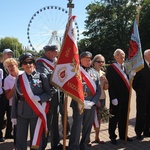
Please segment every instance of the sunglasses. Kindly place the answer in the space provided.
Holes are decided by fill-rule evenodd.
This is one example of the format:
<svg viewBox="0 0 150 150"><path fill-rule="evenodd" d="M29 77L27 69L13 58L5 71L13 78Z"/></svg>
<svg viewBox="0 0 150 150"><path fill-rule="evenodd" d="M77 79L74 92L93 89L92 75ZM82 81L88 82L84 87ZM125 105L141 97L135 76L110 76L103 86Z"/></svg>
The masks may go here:
<svg viewBox="0 0 150 150"><path fill-rule="evenodd" d="M29 64L33 64L33 61L29 61L27 62L23 61L22 64L25 65Z"/></svg>
<svg viewBox="0 0 150 150"><path fill-rule="evenodd" d="M104 61L96 61L94 62L100 63L104 63Z"/></svg>

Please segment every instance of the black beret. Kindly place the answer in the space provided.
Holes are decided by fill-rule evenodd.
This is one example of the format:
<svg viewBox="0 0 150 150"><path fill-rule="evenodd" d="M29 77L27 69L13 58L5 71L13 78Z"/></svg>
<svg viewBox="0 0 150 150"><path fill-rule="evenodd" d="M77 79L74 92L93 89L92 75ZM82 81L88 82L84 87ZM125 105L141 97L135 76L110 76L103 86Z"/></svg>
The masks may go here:
<svg viewBox="0 0 150 150"><path fill-rule="evenodd" d="M43 48L45 52L46 51L58 51L58 47L55 45L50 45L52 46L47 45Z"/></svg>
<svg viewBox="0 0 150 150"><path fill-rule="evenodd" d="M21 54L19 58L19 62L22 63L26 58L30 58L30 59L34 60L34 58L32 54L30 53L25 53Z"/></svg>
<svg viewBox="0 0 150 150"><path fill-rule="evenodd" d="M92 53L88 52L90 51L84 51L86 52L82 52L80 55L80 59L86 57L88 57L92 58Z"/></svg>

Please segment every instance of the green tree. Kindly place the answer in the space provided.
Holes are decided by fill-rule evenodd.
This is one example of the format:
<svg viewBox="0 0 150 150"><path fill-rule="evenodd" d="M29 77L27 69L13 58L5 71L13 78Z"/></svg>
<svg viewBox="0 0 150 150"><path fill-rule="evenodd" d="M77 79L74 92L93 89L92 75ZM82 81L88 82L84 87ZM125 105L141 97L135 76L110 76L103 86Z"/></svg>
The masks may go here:
<svg viewBox="0 0 150 150"><path fill-rule="evenodd" d="M40 50L38 54L38 57L41 57L43 55L44 51L45 50Z"/></svg>
<svg viewBox="0 0 150 150"><path fill-rule="evenodd" d="M6 37L1 39L0 40L0 52L3 52L3 50L8 48L12 50L14 53L14 57L19 57L21 53L22 54L24 51L22 47L22 44L19 42L17 38L10 37Z"/></svg>
<svg viewBox="0 0 150 150"><path fill-rule="evenodd" d="M150 49L150 41L149 43L150 35L150 18L149 20L150 16L150 0L145 0L142 5L140 16L139 23L139 32L141 41L142 49L143 51L147 49Z"/></svg>
<svg viewBox="0 0 150 150"><path fill-rule="evenodd" d="M131 35L133 23L136 13L136 8L138 4L135 0L130 1L126 0L101 0L93 2L86 7L87 14L87 18L85 21L85 25L86 31L84 32L83 33L86 38L80 41L78 45L79 45L79 50L82 51L87 50L91 51L94 55L101 53L106 59L106 61L114 59L113 58L113 53L115 49L119 48L123 49L126 53L127 54L128 53L129 43ZM143 11L143 16L145 16L145 14ZM86 44L88 40L88 44L86 46ZM143 1L142 2L144 5Z"/></svg>

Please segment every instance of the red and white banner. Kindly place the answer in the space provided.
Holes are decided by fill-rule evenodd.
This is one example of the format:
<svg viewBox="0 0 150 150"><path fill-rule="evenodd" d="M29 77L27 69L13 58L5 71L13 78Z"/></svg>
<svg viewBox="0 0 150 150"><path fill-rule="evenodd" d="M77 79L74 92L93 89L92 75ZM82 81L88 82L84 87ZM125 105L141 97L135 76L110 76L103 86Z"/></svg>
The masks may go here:
<svg viewBox="0 0 150 150"><path fill-rule="evenodd" d="M65 93L66 93L75 100L82 105L81 111L83 110L84 106L84 97L83 93L82 80L81 76L80 67L79 54L76 41L75 31L73 25L73 21L74 23L75 16L72 16L69 20L67 25L63 41L59 57L58 58L57 63L53 72L52 78L51 79L52 83Z"/></svg>
<svg viewBox="0 0 150 150"><path fill-rule="evenodd" d="M142 54L141 45L139 34L138 27L136 19L135 19L132 33L130 43L128 55L128 65L129 79L131 80L133 77L131 72L132 72L133 69L136 73L137 72L143 68L144 66L144 62Z"/></svg>
<svg viewBox="0 0 150 150"><path fill-rule="evenodd" d="M34 135L33 137L37 138L33 140L34 142L32 146L33 147L37 147L35 148L39 147L40 143L40 140L43 130L45 133L46 134L48 130L47 125L46 115L46 111L48 107L48 103L44 102L42 106L38 101L34 100L33 99L34 95L30 87L27 77L25 73L21 74L23 75L19 75L20 85L21 90L25 99L30 106L38 117L39 117L37 123L39 122L41 124L37 124L38 128L35 128L34 134L36 134L36 136Z"/></svg>

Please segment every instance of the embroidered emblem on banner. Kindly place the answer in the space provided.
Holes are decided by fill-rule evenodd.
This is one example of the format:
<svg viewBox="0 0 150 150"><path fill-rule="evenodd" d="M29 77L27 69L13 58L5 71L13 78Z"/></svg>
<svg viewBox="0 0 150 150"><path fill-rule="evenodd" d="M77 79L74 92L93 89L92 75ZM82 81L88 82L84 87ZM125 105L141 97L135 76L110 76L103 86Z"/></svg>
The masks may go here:
<svg viewBox="0 0 150 150"><path fill-rule="evenodd" d="M58 77L60 81L60 82L64 82L64 81L67 77L68 75L66 73L66 67L63 67L59 69L57 75L58 73Z"/></svg>
<svg viewBox="0 0 150 150"><path fill-rule="evenodd" d="M74 68L70 71L75 72L76 76L79 80L82 80L79 68L79 63L74 60L76 59L72 59L72 64L70 65Z"/></svg>

